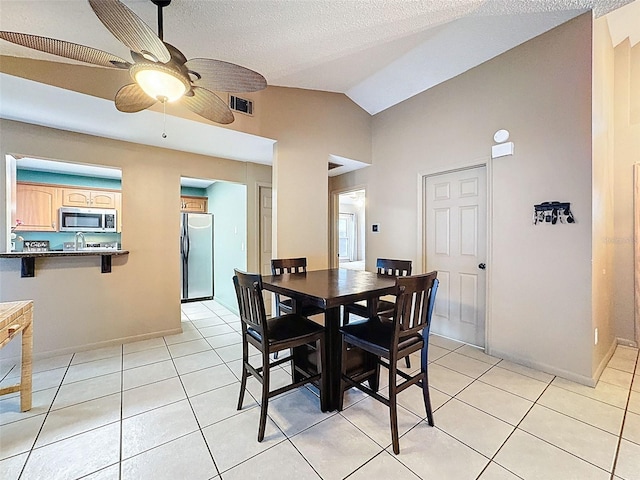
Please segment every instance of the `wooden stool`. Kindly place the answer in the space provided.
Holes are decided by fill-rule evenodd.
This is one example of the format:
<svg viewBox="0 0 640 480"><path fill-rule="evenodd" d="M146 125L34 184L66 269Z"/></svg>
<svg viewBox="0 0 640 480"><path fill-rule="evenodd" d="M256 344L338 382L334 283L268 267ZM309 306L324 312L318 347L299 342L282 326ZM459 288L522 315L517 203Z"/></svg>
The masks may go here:
<svg viewBox="0 0 640 480"><path fill-rule="evenodd" d="M32 325L33 313L33 301L21 301L0 303L0 349L8 344L14 336L21 332L22 338L21 378L19 384L13 386L5 387L0 389L0 395L12 393L19 391L21 411L27 411L31 409L32 405L32 355L33 333Z"/></svg>

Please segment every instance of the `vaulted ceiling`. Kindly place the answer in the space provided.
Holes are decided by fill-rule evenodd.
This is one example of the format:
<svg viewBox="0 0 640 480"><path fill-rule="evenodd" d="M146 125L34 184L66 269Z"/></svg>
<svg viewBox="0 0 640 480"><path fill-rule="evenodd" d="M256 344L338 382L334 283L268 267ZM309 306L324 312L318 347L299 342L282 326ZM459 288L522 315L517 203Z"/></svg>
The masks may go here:
<svg viewBox="0 0 640 480"><path fill-rule="evenodd" d="M494 57L588 10L593 10L596 17L615 11L609 24L615 42L630 36L635 43L640 39L640 0L480 0L174 0L164 11L164 40L178 47L188 58L208 57L240 64L263 74L270 85L302 88L344 93L365 110L373 115ZM102 25L85 0L0 0L0 29L56 38L97 48L125 58L131 57L128 50ZM124 0L125 4L155 30L157 10L150 0ZM4 55L73 62L64 59L0 41L0 54Z"/></svg>
<svg viewBox="0 0 640 480"><path fill-rule="evenodd" d="M631 0L242 0L174 0L164 11L164 40L180 48L188 58L201 57L214 58L240 64L262 73L270 85L293 87L345 93L364 109L373 114L467 70L590 9L598 17L626 4ZM99 21L85 0L1 0L0 29L52 37L94 47L129 59L129 52ZM155 31L157 10L150 0L124 0L126 4ZM64 60L0 41L0 54Z"/></svg>

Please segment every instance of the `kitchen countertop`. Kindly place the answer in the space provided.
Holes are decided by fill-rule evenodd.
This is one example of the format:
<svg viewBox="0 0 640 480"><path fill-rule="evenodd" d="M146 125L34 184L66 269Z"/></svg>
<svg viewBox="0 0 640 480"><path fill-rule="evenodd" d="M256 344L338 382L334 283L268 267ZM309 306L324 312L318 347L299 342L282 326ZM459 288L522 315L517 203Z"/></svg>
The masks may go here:
<svg viewBox="0 0 640 480"><path fill-rule="evenodd" d="M36 258L77 257L81 256L86 257L101 257L101 273L110 273L112 266L112 256L121 256L130 254L128 250L105 249L97 250L91 250L69 251L57 251L25 252L12 252L0 253L0 258L20 258L22 263L21 268L21 277L35 277L35 268Z"/></svg>
<svg viewBox="0 0 640 480"><path fill-rule="evenodd" d="M128 250L104 249L100 250L91 250L69 251L53 251L31 252L12 252L0 253L0 258L24 258L47 257L79 256L101 256L105 255L116 256L129 254Z"/></svg>

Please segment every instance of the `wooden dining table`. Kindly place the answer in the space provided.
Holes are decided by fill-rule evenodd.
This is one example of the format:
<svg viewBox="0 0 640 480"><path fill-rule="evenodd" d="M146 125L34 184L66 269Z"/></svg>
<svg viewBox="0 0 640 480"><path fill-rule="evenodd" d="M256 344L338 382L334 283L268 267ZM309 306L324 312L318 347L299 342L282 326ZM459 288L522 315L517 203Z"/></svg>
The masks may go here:
<svg viewBox="0 0 640 480"><path fill-rule="evenodd" d="M369 272L336 268L331 269L311 271L304 273L263 276L263 289L289 297L294 300L294 310L303 303L318 306L324 310L325 322L325 334L326 364L324 368L324 383L322 393L328 410L337 410L340 395L341 343L339 330L340 324L340 307L353 302L366 301L370 312L375 312L378 297L395 293L395 278ZM305 361L304 352L294 352L294 365L304 369L309 368ZM356 360L354 351L354 364L365 359Z"/></svg>

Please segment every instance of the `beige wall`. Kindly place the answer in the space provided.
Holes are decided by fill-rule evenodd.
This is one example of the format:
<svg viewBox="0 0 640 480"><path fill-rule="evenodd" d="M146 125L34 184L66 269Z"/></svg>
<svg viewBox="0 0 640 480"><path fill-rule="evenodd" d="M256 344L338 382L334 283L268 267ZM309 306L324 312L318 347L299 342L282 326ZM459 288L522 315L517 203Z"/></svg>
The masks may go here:
<svg viewBox="0 0 640 480"><path fill-rule="evenodd" d="M490 161L492 236L489 283L491 320L487 340L489 352L587 383L592 379L591 231L592 227L591 111L592 75L591 48L592 19L590 14L585 14L484 64L375 116L373 124L373 166L332 180L331 189L336 190L351 185L367 185L367 223L381 223L381 233L367 236L367 267L371 269L377 257L413 258L416 272L425 267L415 263L421 251L418 228L419 174L487 161L496 130L507 128L515 145L515 155ZM532 226L533 204L551 200L570 201L577 220L576 225Z"/></svg>
<svg viewBox="0 0 640 480"><path fill-rule="evenodd" d="M613 280L615 273L613 266L613 255L615 247L614 234L614 191L613 187L614 151L614 51L606 18L602 17L594 21L593 48L593 194L592 204L593 228L592 234L593 252L592 275L592 302L594 341L593 360L592 368L596 376L603 370L617 342L613 312ZM598 343L594 343L596 328L598 332Z"/></svg>
<svg viewBox="0 0 640 480"><path fill-rule="evenodd" d="M640 43L631 49L628 39L615 48L615 141L614 145L615 165L614 190L615 214L615 243L614 266L615 275L613 279L614 289L614 313L616 325L616 335L625 342L639 342L640 331L634 332L634 252L633 205L634 201L633 188L633 165L640 162L640 117L637 113L640 108Z"/></svg>
<svg viewBox="0 0 640 480"><path fill-rule="evenodd" d="M132 253L126 258L114 259L113 273L100 275L99 258L70 260L38 260L35 279L20 279L18 260L0 260L0 301L28 298L36 299L36 322L41 323L35 338L36 353L81 349L93 345L156 335L180 329L178 234L179 228L179 176L225 180L247 184L247 269L258 271L258 215L256 211L259 184L274 185L274 256L308 256L310 268L324 268L328 262L327 197L328 156L332 154L371 162L371 117L343 94L273 87L249 96L256 101L254 117L238 115L231 128L277 140L273 167L239 162L110 140L8 121L0 122L1 185L5 184L4 154L11 153L75 162L122 167L123 225L122 244ZM3 72L110 99L120 85L129 81L108 70L4 57L1 64ZM0 217L0 238L6 238L6 201L3 193ZM175 109L173 113L190 118L188 111ZM79 298L76 305L68 307L71 298Z"/></svg>
<svg viewBox="0 0 640 480"><path fill-rule="evenodd" d="M261 103L264 110L260 131L263 136L277 139L276 153L273 166L274 235L273 255L280 258L306 256L310 270L328 268L328 169L329 155L331 154L371 163L371 116L343 95L323 92L281 88L266 90L261 98Z"/></svg>
<svg viewBox="0 0 640 480"><path fill-rule="evenodd" d="M273 163L273 178L274 224L273 255L281 257L306 256L311 270L328 266L327 193L327 167L330 154L371 163L371 116L342 94L270 86L264 91L241 95L254 101L254 116L236 114L234 123L223 127L277 140ZM131 82L127 72L93 67L13 57L0 57L0 70L12 75L111 100L122 85ZM166 113L200 122L204 120L186 109L169 104ZM161 106L155 105L152 109L162 111Z"/></svg>
<svg viewBox="0 0 640 480"><path fill-rule="evenodd" d="M271 182L271 167L243 163L105 139L3 120L0 124L2 169L0 181L5 186L4 156L9 153L122 168L123 247L131 252L127 257L114 257L112 274L100 274L100 257L77 258L37 259L35 278L20 278L20 260L0 259L0 301L32 298L35 302L35 320L34 346L36 353L81 349L96 344L104 344L180 331L179 210L180 176L223 180L247 184L248 218L255 218L256 182ZM248 265L257 269L257 253L249 242ZM258 235L255 223L249 223L248 236ZM5 201L3 197L1 222L4 226Z"/></svg>

